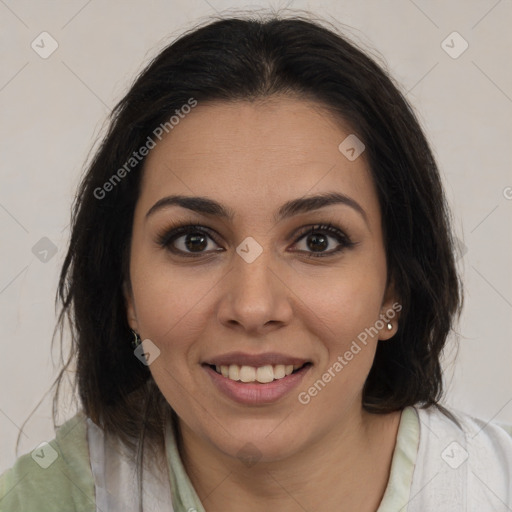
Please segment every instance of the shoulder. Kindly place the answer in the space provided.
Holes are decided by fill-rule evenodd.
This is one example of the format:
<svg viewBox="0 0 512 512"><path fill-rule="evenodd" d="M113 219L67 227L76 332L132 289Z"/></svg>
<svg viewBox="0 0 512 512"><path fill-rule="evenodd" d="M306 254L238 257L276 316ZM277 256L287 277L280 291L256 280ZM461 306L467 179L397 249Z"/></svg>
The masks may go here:
<svg viewBox="0 0 512 512"><path fill-rule="evenodd" d="M19 458L12 467L0 476L0 512L16 510L46 512L77 510L95 512L94 487L88 451L86 417L81 411L64 424L57 430L55 438Z"/></svg>
<svg viewBox="0 0 512 512"><path fill-rule="evenodd" d="M420 424L420 431L422 426L424 427L423 431L424 437L429 434L437 434L440 440L451 436L457 439L463 440L465 445L474 449L480 448L505 450L509 455L512 448L512 426L505 423L489 420L485 420L453 408L449 409L434 407L423 409L416 407Z"/></svg>
<svg viewBox="0 0 512 512"><path fill-rule="evenodd" d="M498 509L505 503L512 507L512 492L508 475L512 474L512 426L496 422L487 421L458 410L433 407L425 409L415 407L419 422L420 434L411 495L415 496L416 508L412 505L411 510L423 510L427 507L440 511L449 510L450 505L454 511L467 504L467 510L475 510L477 506L489 507L491 504Z"/></svg>

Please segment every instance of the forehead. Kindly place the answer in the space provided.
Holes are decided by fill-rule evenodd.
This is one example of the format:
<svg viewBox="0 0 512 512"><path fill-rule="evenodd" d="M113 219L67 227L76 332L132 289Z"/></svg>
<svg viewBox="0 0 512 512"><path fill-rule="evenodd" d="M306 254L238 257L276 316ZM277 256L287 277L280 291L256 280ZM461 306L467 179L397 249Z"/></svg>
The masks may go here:
<svg viewBox="0 0 512 512"><path fill-rule="evenodd" d="M180 194L211 196L236 208L245 206L250 207L257 206L262 211L275 201L283 202L289 199L317 192L336 191L350 195L370 207L377 201L372 180L364 154L351 162L338 147L352 132L350 127L327 111L322 105L301 99L285 97L275 97L262 101L242 101L199 104L175 126L151 151L145 160L141 200L149 208L154 201L167 194Z"/></svg>

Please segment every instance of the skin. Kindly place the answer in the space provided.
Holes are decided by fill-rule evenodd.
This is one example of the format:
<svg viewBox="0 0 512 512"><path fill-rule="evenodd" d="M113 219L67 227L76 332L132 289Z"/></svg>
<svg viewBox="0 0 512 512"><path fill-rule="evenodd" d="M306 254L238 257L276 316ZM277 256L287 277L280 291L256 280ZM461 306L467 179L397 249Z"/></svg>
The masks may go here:
<svg viewBox="0 0 512 512"><path fill-rule="evenodd" d="M125 284L129 326L158 347L161 353L149 367L160 390L178 415L181 433L180 452L190 478L207 512L280 510L285 512L330 510L367 512L377 510L386 487L401 413L375 415L365 412L361 405L363 386L373 361L377 343L384 343L397 332L396 317L391 331L384 327L306 406L297 401L298 392L307 391L366 328L372 326L398 300L388 282L379 203L364 154L350 162L337 147L351 132L349 127L316 104L302 99L280 96L265 101L200 104L148 154L133 223L129 281ZM307 359L313 363L299 387L275 403L253 406L237 404L215 388L201 363L212 357L233 351L255 354L273 351ZM181 256L158 244L157 236L178 222L209 227L216 236L197 258ZM363 208L365 217L349 206L341 204L327 206L276 222L273 217L283 203L300 197L335 191L349 196ZM310 225L327 223L338 226L356 245L325 257L309 257L316 249L298 230ZM158 210L146 218L146 213L159 199L172 194L210 197L234 211L233 220L197 213L176 205ZM248 235L264 249L259 258L248 264L235 250ZM240 454L256 450L258 459L254 465L245 464ZM330 233L325 253L340 245ZM186 251L184 234L173 245Z"/></svg>

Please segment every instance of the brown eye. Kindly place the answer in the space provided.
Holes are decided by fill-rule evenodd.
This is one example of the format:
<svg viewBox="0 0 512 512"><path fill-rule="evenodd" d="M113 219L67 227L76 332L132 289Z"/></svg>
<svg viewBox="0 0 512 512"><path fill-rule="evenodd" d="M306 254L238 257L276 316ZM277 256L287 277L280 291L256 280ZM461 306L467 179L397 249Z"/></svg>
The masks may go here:
<svg viewBox="0 0 512 512"><path fill-rule="evenodd" d="M303 248L296 249L299 252L304 252L313 257L318 257L329 256L356 245L345 233L335 226L329 225L317 225L309 228L301 234L296 243L296 246L299 242L303 243Z"/></svg>
<svg viewBox="0 0 512 512"><path fill-rule="evenodd" d="M314 251L323 251L328 248L329 242L328 237L323 234L313 234L306 237L308 247Z"/></svg>
<svg viewBox="0 0 512 512"><path fill-rule="evenodd" d="M188 225L179 227L163 233L157 239L158 244L175 254L186 256L200 256L204 254L219 250L218 246L212 236L205 229L192 225Z"/></svg>
<svg viewBox="0 0 512 512"><path fill-rule="evenodd" d="M172 246L173 249L179 252L199 253L207 252L206 248L212 249L210 242L211 238L207 234L200 232L191 232L175 236L168 242L167 247ZM214 240L212 244L216 245Z"/></svg>
<svg viewBox="0 0 512 512"><path fill-rule="evenodd" d="M188 234L184 235L185 239L184 245L188 250L192 252L201 251L205 249L208 245L207 236L200 234Z"/></svg>

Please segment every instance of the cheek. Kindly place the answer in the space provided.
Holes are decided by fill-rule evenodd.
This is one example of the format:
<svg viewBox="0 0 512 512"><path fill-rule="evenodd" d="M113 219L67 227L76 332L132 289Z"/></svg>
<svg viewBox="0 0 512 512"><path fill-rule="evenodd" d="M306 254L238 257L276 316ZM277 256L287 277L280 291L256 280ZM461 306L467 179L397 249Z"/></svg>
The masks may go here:
<svg viewBox="0 0 512 512"><path fill-rule="evenodd" d="M154 379L167 400L182 417L189 418L191 406L194 402L191 397L198 396L197 383L194 377L193 365L197 360L197 342L206 329L206 325L213 313L210 294L214 292L217 280L211 276L198 274L198 269L172 269L169 264L163 265L153 264L150 271L141 266L140 274L134 269L132 280L132 286L137 308L137 319L140 326L141 336L151 339L160 350L160 354L149 367ZM191 420L195 417L192 413Z"/></svg>
<svg viewBox="0 0 512 512"><path fill-rule="evenodd" d="M162 357L160 362L165 362L166 368L171 368L179 373L186 367L185 363L197 360L196 343L214 313L212 298L215 294L216 286L223 275L209 269L198 266L180 267L172 266L165 257L139 256L133 259L132 271L132 287L135 300L137 319L141 336L151 339L160 349ZM155 360L155 372L158 365Z"/></svg>
<svg viewBox="0 0 512 512"><path fill-rule="evenodd" d="M323 417L322 422L327 424L338 421L345 413L347 408L359 400L365 382L374 360L378 339L374 329L380 313L384 283L380 286L375 286L376 282L365 278L331 282L328 293L319 290L303 294L308 298L303 314L308 316L308 328L321 342L322 347L318 371L314 380L300 390L299 400L301 404L308 404L309 413L314 417Z"/></svg>
<svg viewBox="0 0 512 512"><path fill-rule="evenodd" d="M303 300L305 307L305 311L309 310L310 321L315 323L322 338L330 340L330 347L340 350L377 321L380 315L385 285L386 275L379 271L379 266L368 267L359 269L355 266L347 267L314 279L304 279L297 282L298 294Z"/></svg>

